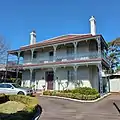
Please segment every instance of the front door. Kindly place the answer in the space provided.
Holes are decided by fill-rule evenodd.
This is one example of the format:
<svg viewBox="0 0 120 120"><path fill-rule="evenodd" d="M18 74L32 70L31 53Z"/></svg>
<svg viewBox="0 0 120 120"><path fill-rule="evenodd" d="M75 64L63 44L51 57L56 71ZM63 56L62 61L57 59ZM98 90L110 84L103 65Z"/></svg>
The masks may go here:
<svg viewBox="0 0 120 120"><path fill-rule="evenodd" d="M53 90L53 81L54 75L53 71L48 71L46 72L46 76L47 88L49 90Z"/></svg>

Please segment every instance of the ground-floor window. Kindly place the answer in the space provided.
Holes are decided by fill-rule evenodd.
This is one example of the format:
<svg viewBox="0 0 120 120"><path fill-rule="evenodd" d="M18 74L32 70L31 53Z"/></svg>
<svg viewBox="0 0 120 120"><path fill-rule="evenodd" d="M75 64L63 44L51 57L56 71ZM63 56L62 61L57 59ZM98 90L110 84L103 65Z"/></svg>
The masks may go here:
<svg viewBox="0 0 120 120"><path fill-rule="evenodd" d="M68 81L73 81L74 79L74 71L72 70L68 70L67 73L67 77Z"/></svg>
<svg viewBox="0 0 120 120"><path fill-rule="evenodd" d="M32 76L32 80L34 83L35 79L35 71L33 71Z"/></svg>

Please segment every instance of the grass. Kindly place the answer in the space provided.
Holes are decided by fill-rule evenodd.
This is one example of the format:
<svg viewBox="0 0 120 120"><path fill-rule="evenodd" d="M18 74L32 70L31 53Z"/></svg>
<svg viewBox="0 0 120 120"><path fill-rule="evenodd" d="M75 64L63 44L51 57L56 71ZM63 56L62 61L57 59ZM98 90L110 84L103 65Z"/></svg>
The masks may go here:
<svg viewBox="0 0 120 120"><path fill-rule="evenodd" d="M19 102L13 101L8 101L8 102L1 104L0 105L0 113L8 113L8 114L12 113L16 113L18 111L24 110L23 109L25 106L25 104Z"/></svg>

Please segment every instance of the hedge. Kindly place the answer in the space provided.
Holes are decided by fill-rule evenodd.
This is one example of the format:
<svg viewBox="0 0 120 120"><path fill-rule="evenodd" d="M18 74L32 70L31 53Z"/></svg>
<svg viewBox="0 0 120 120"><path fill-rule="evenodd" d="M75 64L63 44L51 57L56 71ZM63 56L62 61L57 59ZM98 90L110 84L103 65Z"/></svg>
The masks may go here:
<svg viewBox="0 0 120 120"><path fill-rule="evenodd" d="M94 100L100 97L100 96L96 89L92 88L82 87L83 88L78 88L71 90L56 91L44 91L43 94L44 95L57 96L70 98L82 100Z"/></svg>
<svg viewBox="0 0 120 120"><path fill-rule="evenodd" d="M83 87L78 87L80 88L76 88L72 90L68 90L60 91L58 92L67 93L78 93L86 95L93 95L98 94L98 92L95 88Z"/></svg>
<svg viewBox="0 0 120 120"><path fill-rule="evenodd" d="M26 106L22 111L18 111L17 113L10 114L0 113L0 120L30 120L34 115L36 113L38 104L38 100L36 98L27 96L19 95L8 95L0 94L0 102L3 103L1 102L11 101L15 101L20 102L25 104Z"/></svg>

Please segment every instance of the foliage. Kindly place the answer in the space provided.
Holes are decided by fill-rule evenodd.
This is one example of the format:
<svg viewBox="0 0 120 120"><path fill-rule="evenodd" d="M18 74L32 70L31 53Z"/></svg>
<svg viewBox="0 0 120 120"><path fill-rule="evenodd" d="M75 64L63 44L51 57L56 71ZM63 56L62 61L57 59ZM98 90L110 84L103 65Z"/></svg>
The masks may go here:
<svg viewBox="0 0 120 120"><path fill-rule="evenodd" d="M85 87L80 87L72 90L55 91L44 91L43 93L44 95L57 96L70 98L82 100L93 100L99 98L100 96L98 92L98 91L95 90L97 89Z"/></svg>
<svg viewBox="0 0 120 120"><path fill-rule="evenodd" d="M6 62L7 54L8 46L5 42L5 39L4 38L0 36L0 63L5 63Z"/></svg>
<svg viewBox="0 0 120 120"><path fill-rule="evenodd" d="M2 102L11 101L21 102L22 103L26 105L26 106L23 110L16 113L10 114L6 114L2 113L4 114L0 113L1 114L3 115L0 115L0 119L4 120L8 119L6 120L28 120L32 118L36 112L36 108L38 104L38 100L36 98L27 96L19 95L7 95L1 94L0 97L0 102L2 99Z"/></svg>
<svg viewBox="0 0 120 120"><path fill-rule="evenodd" d="M120 71L120 67L119 65L116 69L116 71Z"/></svg>
<svg viewBox="0 0 120 120"><path fill-rule="evenodd" d="M115 71L119 65L120 59L119 61L120 51L120 46L118 44L117 45L115 41L110 42L108 43L109 47L108 51L108 55L110 63L110 70L111 72L115 72Z"/></svg>
<svg viewBox="0 0 120 120"><path fill-rule="evenodd" d="M2 79L1 78L0 83L6 82L4 83L16 83L20 85L21 85L21 79L19 77L16 81L16 78L9 78L11 79L8 78L6 79Z"/></svg>
<svg viewBox="0 0 120 120"><path fill-rule="evenodd" d="M31 89L35 89L35 85L31 85L30 87Z"/></svg>
<svg viewBox="0 0 120 120"><path fill-rule="evenodd" d="M9 78L6 80L13 82L11 83L16 83L20 85L21 85L21 79L19 77L16 81L16 78Z"/></svg>
<svg viewBox="0 0 120 120"><path fill-rule="evenodd" d="M77 88L73 90L72 89L72 93L79 93L85 95L92 95L97 94L99 93L95 90L97 89L86 87L79 87L81 88Z"/></svg>

